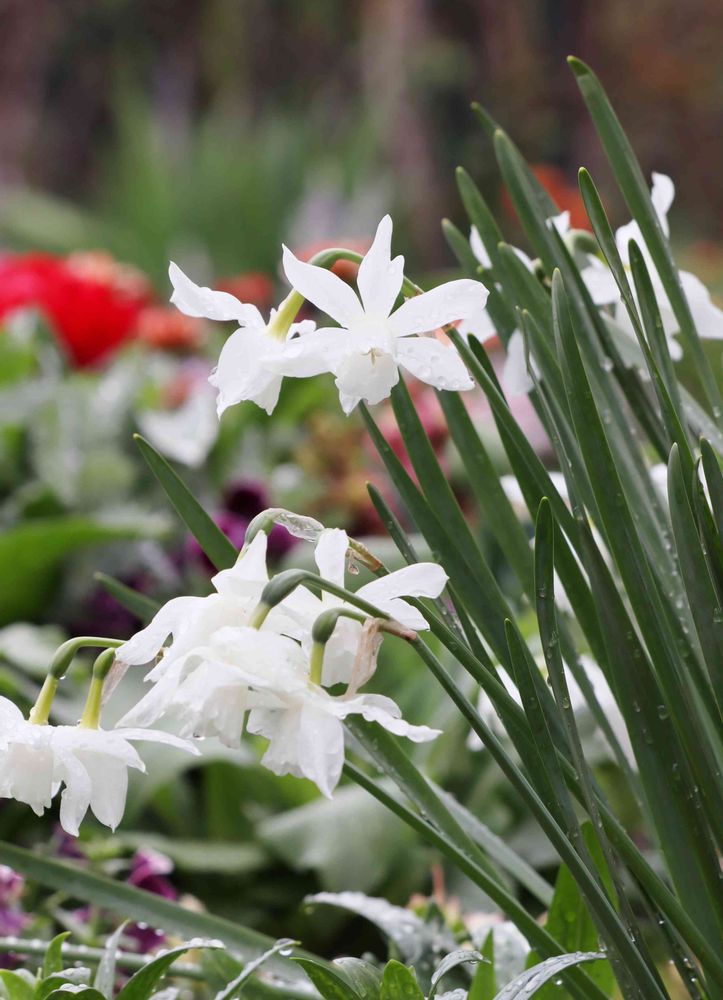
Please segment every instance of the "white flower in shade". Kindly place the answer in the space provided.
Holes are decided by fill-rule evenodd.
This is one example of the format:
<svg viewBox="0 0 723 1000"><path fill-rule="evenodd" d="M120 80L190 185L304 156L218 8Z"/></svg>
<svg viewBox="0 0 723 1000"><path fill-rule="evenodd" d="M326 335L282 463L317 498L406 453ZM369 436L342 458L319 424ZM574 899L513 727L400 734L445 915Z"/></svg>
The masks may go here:
<svg viewBox="0 0 723 1000"><path fill-rule="evenodd" d="M217 408L219 417L226 408L246 400L253 401L270 414L276 405L282 381L277 369L268 366L283 350L286 339L298 335L306 335L315 329L315 323L308 321L291 324L287 333L277 337L270 331L277 313L272 311L268 324L255 306L242 303L229 293L198 286L187 277L175 263L170 262L169 276L174 288L170 301L186 315L218 321L235 321L240 326L224 344L215 370L208 381L218 390Z"/></svg>
<svg viewBox="0 0 723 1000"><path fill-rule="evenodd" d="M391 258L392 220L386 215L379 225L372 246L360 264L357 281L359 295L331 271L298 260L288 248L284 248L283 264L286 275L293 288L339 324L339 328L323 328L288 342L274 363L280 373L298 377L306 377L326 372L334 373L343 409L348 414L362 400L372 404L387 398L398 380L400 366L417 378L440 389L455 390L472 389L474 384L457 352L434 337L419 336L475 313L484 308L488 290L479 282L466 279L453 281L408 299L395 311L394 306L403 282L403 256Z"/></svg>
<svg viewBox="0 0 723 1000"><path fill-rule="evenodd" d="M589 656L581 655L580 663L591 685L600 706L629 762L634 766L634 757L625 723L602 669ZM582 735L597 759L611 759L612 751L589 709L587 701L573 674L566 665L565 671L571 706ZM507 739L506 729L498 716L491 700L485 692L481 690L478 701L478 712L499 739ZM521 697L515 684L506 671L501 670L498 675L511 697L521 706ZM469 735L467 742L469 749L482 750L483 745L478 735L472 731Z"/></svg>
<svg viewBox="0 0 723 1000"><path fill-rule="evenodd" d="M269 739L269 746L261 762L278 775L288 774L307 778L315 783L324 796L330 797L339 780L344 762L344 735L343 720L351 714L359 714L368 721L377 723L390 732L417 742L426 742L439 736L439 731L425 726L414 726L403 720L398 706L390 699L379 695L367 694L348 698L332 696L322 688L310 683L295 691L279 691L280 705L274 708L255 708L249 713L247 731Z"/></svg>
<svg viewBox="0 0 723 1000"><path fill-rule="evenodd" d="M410 565L369 582L356 590L356 595L385 612L402 625L415 631L427 630L430 626L421 612L402 597L438 597L444 588L448 578L441 566L429 562ZM362 632L362 624L341 616L325 648L322 682L325 686L350 682ZM344 586L349 540L346 532L340 529L325 529L319 534L315 551L315 559L320 576L340 586ZM323 611L336 607L351 607L335 596L324 591L320 600L308 592L296 607L302 607L309 629L315 618ZM309 647L308 631L303 642Z"/></svg>
<svg viewBox="0 0 723 1000"><path fill-rule="evenodd" d="M145 765L130 741L161 742L192 753L198 752L192 745L169 734L152 730L118 729L112 731L68 726L36 725L26 720L15 704L2 697L0 704L2 731L0 738L0 797L10 797L28 805L39 815L48 807L61 786L60 823L69 834L77 837L80 825L89 807L100 823L115 829L121 820L126 802L129 767L145 772Z"/></svg>
<svg viewBox="0 0 723 1000"><path fill-rule="evenodd" d="M637 221L632 221L615 232L616 245L624 266L629 269L629 242L635 239L646 262L672 357L676 360L683 356L680 344L673 338L679 331L679 325ZM679 274L682 287L688 301L698 334L703 338L723 339L723 311L715 305L703 283L692 273L680 270ZM591 257L590 265L581 272L595 305L613 307L615 322L633 337L634 331L611 270L600 260ZM652 173L651 199L665 237L669 236L668 214L675 195L674 182L664 174ZM635 296L634 284L631 280L631 288Z"/></svg>
<svg viewBox="0 0 723 1000"><path fill-rule="evenodd" d="M117 649L116 657L119 661L131 665L150 663L163 648L163 657L147 678L153 681L170 670L175 663L183 661L197 649L207 645L211 637L218 629L228 625L242 626L259 601L263 589L268 581L266 562L267 535L260 531L232 568L217 573L212 579L215 592L205 597L184 596L172 599L160 609L149 624ZM283 624L284 609L280 607L270 613ZM165 650L164 644L169 637L173 640Z"/></svg>
<svg viewBox="0 0 723 1000"><path fill-rule="evenodd" d="M254 706L278 703L273 689L279 685L286 692L305 687L307 682L307 662L298 643L283 635L255 628L226 626L212 633L206 646L195 648L193 656L179 659L156 682L151 689L121 722L144 725L163 717L175 723L182 737L218 737L226 746L239 747L246 712Z"/></svg>

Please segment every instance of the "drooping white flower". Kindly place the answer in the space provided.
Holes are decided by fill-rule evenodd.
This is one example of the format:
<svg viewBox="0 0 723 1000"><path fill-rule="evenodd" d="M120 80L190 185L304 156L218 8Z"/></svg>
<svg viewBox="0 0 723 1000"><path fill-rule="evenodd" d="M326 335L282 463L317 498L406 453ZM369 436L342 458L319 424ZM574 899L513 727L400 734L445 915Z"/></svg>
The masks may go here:
<svg viewBox="0 0 723 1000"><path fill-rule="evenodd" d="M427 630L430 626L420 611L402 597L438 597L444 588L448 578L442 567L434 563L427 562L407 566L371 581L356 590L358 596L386 613L403 625L415 631ZM342 617L338 621L330 639L325 648L322 682L325 686L350 682L362 629L361 623ZM315 551L315 560L321 577L344 587L349 541L346 532L340 529L325 529L319 535ZM341 599L324 591L319 600L307 592L304 603L299 602L307 619L309 629L318 614L331 608L345 606ZM309 640L307 631L305 639L307 648Z"/></svg>
<svg viewBox="0 0 723 1000"><path fill-rule="evenodd" d="M129 767L145 772L145 765L130 741L161 742L192 753L198 752L192 745L169 734L152 730L121 729L107 730L67 726L36 725L26 720L18 708L6 698L0 698L0 720L2 727L0 738L0 797L9 797L28 805L40 816L62 786L60 821L66 832L77 837L80 825L89 807L100 823L115 829L123 816L127 792Z"/></svg>
<svg viewBox="0 0 723 1000"><path fill-rule="evenodd" d="M343 409L348 414L362 399L371 404L386 399L399 379L399 366L419 379L440 389L457 390L471 389L474 384L454 347L442 345L435 337L420 336L476 312L484 307L488 292L480 282L466 279L453 281L407 300L395 311L394 305L402 287L404 258L391 256L392 221L388 215L380 222L372 245L359 267L357 282L359 294L329 270L299 261L288 248L284 248L283 265L287 278L296 290L339 324L339 328L323 328L305 336L290 340L273 362L280 373L298 377L306 377L327 372L334 373Z"/></svg>
<svg viewBox="0 0 723 1000"><path fill-rule="evenodd" d="M269 746L261 762L278 775L290 774L311 779L326 797L330 798L339 780L344 762L344 738L343 719L352 714L359 714L368 721L377 723L396 735L405 737L415 742L425 742L436 738L440 731L424 726L414 726L402 719L398 706L389 698L372 694L358 695L352 698L334 697L319 686L310 683L299 690L281 693L279 707L251 709L247 726L248 731L269 739Z"/></svg>
<svg viewBox="0 0 723 1000"><path fill-rule="evenodd" d="M219 427L212 388L204 381L192 388L188 398L175 409L146 409L139 412L136 417L140 431L163 455L193 468L200 466L205 460L217 438Z"/></svg>
<svg viewBox="0 0 723 1000"><path fill-rule="evenodd" d="M637 222L633 221L615 230L616 245L624 266L629 269L629 244L632 239L638 244L648 269L672 357L676 360L683 356L681 346L674 338L679 331L679 326L661 279ZM679 270L680 281L689 304L697 331L702 338L723 339L723 311L712 302L710 294L701 281L693 273ZM599 259L591 258L589 266L581 273L596 306L613 306L615 322L633 337L634 331L611 270ZM668 214L675 195L674 182L666 175L653 172L652 177L651 198L664 235L669 236ZM631 288L635 296L634 283L630 281Z"/></svg>
<svg viewBox="0 0 723 1000"><path fill-rule="evenodd" d="M210 635L206 645L195 648L192 655L178 660L156 681L151 689L121 722L135 721L143 726L162 717L174 723L180 735L186 737L217 737L228 747L239 747L245 716L249 709L259 705L278 704L275 688L279 685L286 692L305 687L308 677L308 664L297 641L274 632L247 627L225 626Z"/></svg>
<svg viewBox="0 0 723 1000"><path fill-rule="evenodd" d="M266 561L267 535L260 531L232 568L217 573L212 579L215 592L205 597L183 596L171 600L162 607L147 626L117 649L117 659L126 664L137 665L150 663L161 650L170 635L172 642L149 677L154 680L170 669L175 662L181 660L198 647L206 645L213 633L224 625L243 625L247 616L258 603L262 591L268 580Z"/></svg>
<svg viewBox="0 0 723 1000"><path fill-rule="evenodd" d="M171 300L185 315L219 321L236 321L240 326L224 344L215 370L208 381L218 390L217 410L219 416L230 406L246 400L252 401L271 414L278 400L282 379L277 369L268 366L283 351L285 340L297 335L305 336L316 328L312 320L291 324L285 336L278 337L269 332L277 313L273 310L267 324L256 306L242 303L229 293L198 286L187 277L175 263L170 263L169 276L174 288Z"/></svg>

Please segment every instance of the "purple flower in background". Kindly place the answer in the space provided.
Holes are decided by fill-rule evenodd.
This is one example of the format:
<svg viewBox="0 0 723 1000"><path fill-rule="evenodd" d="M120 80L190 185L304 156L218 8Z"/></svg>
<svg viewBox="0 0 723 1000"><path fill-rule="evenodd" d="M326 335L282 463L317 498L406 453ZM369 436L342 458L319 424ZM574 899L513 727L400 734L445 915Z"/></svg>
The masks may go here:
<svg viewBox="0 0 723 1000"><path fill-rule="evenodd" d="M214 520L236 548L240 550L243 545L248 526L255 516L270 506L268 496L262 484L251 480L242 480L229 485L222 496L222 509L214 516ZM277 562L296 545L297 541L282 525L275 525L269 534L268 557L271 562ZM186 544L186 556L189 561L200 564L210 572L215 572L215 569L207 558L194 538L189 537Z"/></svg>
<svg viewBox="0 0 723 1000"><path fill-rule="evenodd" d="M0 865L0 936L16 936L20 934L31 920L30 914L24 913L19 904L25 883L23 877L8 866ZM13 969L18 963L16 956L11 953L0 953L0 968Z"/></svg>
<svg viewBox="0 0 723 1000"><path fill-rule="evenodd" d="M166 876L173 871L173 863L169 858L159 852L149 849L140 849L131 859L131 869L127 880L129 884L173 901L178 898L178 892ZM153 928L145 923L136 923L128 926L125 935L134 941L138 952L146 954L165 944L165 932Z"/></svg>

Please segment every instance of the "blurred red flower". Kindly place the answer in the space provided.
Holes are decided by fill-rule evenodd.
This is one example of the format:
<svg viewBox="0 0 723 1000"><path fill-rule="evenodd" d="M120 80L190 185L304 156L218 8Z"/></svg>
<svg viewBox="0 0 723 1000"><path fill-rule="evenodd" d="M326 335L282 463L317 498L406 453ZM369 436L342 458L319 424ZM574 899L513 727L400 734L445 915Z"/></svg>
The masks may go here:
<svg viewBox="0 0 723 1000"><path fill-rule="evenodd" d="M216 284L217 290L228 292L244 303L254 305L263 312L269 310L274 300L274 284L271 278L263 272L250 271L222 279Z"/></svg>
<svg viewBox="0 0 723 1000"><path fill-rule="evenodd" d="M99 361L134 334L140 310L151 300L150 285L142 274L113 260L109 255L94 252L71 255L67 258L58 258L48 254L36 253L0 256L0 320L23 308L36 308L45 316L74 365L83 366Z"/></svg>

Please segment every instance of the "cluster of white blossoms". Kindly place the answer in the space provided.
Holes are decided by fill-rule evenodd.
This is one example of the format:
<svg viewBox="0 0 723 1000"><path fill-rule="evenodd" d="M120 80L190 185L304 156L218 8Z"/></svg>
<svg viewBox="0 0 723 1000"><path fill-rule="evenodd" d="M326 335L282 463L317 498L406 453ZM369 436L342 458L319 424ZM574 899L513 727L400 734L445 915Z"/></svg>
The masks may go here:
<svg viewBox="0 0 723 1000"><path fill-rule="evenodd" d="M42 814L62 787L60 822L74 836L89 807L99 821L115 830L124 812L129 768L146 769L132 741L164 742L178 749L198 754L197 741L215 737L231 748L239 746L244 730L269 740L262 763L278 774L291 774L313 780L323 794L330 797L340 778L345 756L343 720L354 713L416 743L433 740L439 731L405 722L394 700L358 690L374 673L379 640L385 630L409 639L429 626L420 611L403 597L438 597L448 580L443 570L433 562L412 565L369 582L357 590L357 598L369 604L370 612L363 614L337 596L318 596L303 585L290 586L279 599L265 600L269 578L266 565L267 534L259 530L240 554L234 566L213 576L213 592L205 597L180 597L170 600L140 632L106 655L119 673L129 666L153 664L146 678L151 688L112 730L100 729L99 718L105 671L95 672L86 708L78 726L48 724L48 712L59 678L51 674L28 720L9 699L0 698L0 797L13 797ZM326 579L338 589L344 587L345 569L353 549L345 532L287 512L273 512L289 529L306 538L315 537L319 576L308 574L312 581ZM324 639L315 638L314 624L329 611L334 614Z"/></svg>
<svg viewBox="0 0 723 1000"><path fill-rule="evenodd" d="M186 315L239 322L239 329L226 341L211 381L218 391L218 412L242 400L252 400L271 413L276 404L283 377L308 377L327 372L334 374L343 410L349 414L361 400L373 404L387 398L400 377L400 367L419 379L439 389L459 391L472 389L474 384L455 349L439 340L434 333L444 326L482 313L489 293L481 282L469 279L453 280L421 294L414 294L395 309L403 284L404 257L391 257L392 220L386 215L378 226L372 246L359 265L357 280L358 294L336 274L326 268L298 260L287 247L283 253L283 269L294 291L266 324L256 308L239 302L231 294L197 286L173 263L168 271L174 288L171 301ZM339 326L316 328L314 322L291 322L306 299Z"/></svg>

